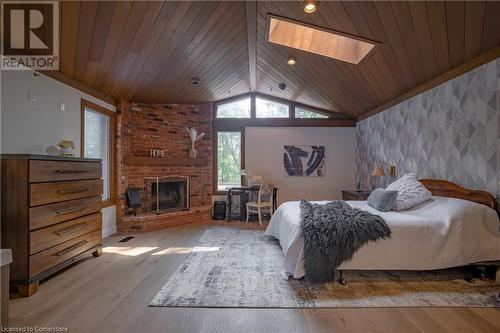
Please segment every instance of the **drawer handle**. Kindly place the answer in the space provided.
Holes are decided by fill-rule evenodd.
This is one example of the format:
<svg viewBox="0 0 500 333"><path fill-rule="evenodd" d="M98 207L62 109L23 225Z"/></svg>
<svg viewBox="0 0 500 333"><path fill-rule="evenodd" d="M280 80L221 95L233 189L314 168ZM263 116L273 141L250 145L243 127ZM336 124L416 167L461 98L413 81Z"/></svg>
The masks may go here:
<svg viewBox="0 0 500 333"><path fill-rule="evenodd" d="M83 207L79 207L71 208L63 210L56 210L56 214L58 215L62 215L71 213L76 212L87 209L89 207L85 206Z"/></svg>
<svg viewBox="0 0 500 333"><path fill-rule="evenodd" d="M61 190L57 191L57 193L62 194L69 194L76 193L85 192L89 190L88 188L77 188L75 189L65 190Z"/></svg>
<svg viewBox="0 0 500 333"><path fill-rule="evenodd" d="M57 169L56 172L58 174L73 174L82 173L86 173L89 171L87 170L71 170Z"/></svg>
<svg viewBox="0 0 500 333"><path fill-rule="evenodd" d="M55 254L57 256L62 256L79 247L87 243L87 242L88 241L84 240L67 248Z"/></svg>
<svg viewBox="0 0 500 333"><path fill-rule="evenodd" d="M82 223L66 229L54 233L59 236L60 236L78 231L84 229L88 226L87 223Z"/></svg>

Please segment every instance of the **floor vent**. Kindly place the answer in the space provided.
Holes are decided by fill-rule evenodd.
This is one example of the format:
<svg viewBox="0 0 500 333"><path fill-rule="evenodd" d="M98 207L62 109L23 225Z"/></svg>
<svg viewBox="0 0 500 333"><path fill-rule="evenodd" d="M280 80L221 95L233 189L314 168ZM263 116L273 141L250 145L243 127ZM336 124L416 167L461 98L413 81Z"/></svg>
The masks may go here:
<svg viewBox="0 0 500 333"><path fill-rule="evenodd" d="M119 241L120 242L126 242L134 238L134 236L128 236L124 238Z"/></svg>

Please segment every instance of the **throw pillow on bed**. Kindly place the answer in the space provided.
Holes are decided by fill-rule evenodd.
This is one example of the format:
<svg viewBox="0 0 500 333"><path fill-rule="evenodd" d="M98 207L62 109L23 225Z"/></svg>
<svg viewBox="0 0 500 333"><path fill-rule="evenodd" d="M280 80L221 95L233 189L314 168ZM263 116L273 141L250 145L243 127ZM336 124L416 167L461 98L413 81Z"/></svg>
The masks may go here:
<svg viewBox="0 0 500 333"><path fill-rule="evenodd" d="M375 189L369 196L367 200L367 204L377 210L381 212L386 212L391 210L395 207L398 194L398 191L394 191L381 189Z"/></svg>
<svg viewBox="0 0 500 333"><path fill-rule="evenodd" d="M410 173L411 174L406 174L394 182L389 185L385 190L397 191L398 193L396 200L396 204L393 210L400 211L406 210L430 199L433 194L427 189L419 182L414 174Z"/></svg>

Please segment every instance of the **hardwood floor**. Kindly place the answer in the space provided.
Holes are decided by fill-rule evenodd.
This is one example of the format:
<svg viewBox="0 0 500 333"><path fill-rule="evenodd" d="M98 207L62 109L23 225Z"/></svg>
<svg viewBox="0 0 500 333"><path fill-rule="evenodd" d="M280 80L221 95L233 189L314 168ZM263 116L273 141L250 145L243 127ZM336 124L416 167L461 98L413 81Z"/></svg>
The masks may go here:
<svg viewBox="0 0 500 333"><path fill-rule="evenodd" d="M189 253L189 248L197 244L198 239L207 228L258 228L253 224L213 222L202 224L195 224L135 235L134 239L124 243L117 243L124 236L113 236L105 240L104 254L98 258L89 257L42 283L37 294L29 298L15 298L10 301L10 326L22 326L67 327L70 332L282 332L485 332L500 332L500 309L484 308L379 308L289 309L241 309L148 307L151 300ZM166 254L154 254L167 249Z"/></svg>

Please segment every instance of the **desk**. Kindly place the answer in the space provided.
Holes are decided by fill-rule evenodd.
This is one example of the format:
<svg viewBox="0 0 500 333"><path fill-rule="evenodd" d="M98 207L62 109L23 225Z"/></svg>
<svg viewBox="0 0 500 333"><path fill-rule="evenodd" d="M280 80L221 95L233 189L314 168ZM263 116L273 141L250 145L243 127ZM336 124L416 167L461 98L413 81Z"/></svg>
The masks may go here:
<svg viewBox="0 0 500 333"><path fill-rule="evenodd" d="M258 197L260 186L254 186L250 187L232 187L227 189L227 214L226 214L228 223L236 214L238 220L242 221L246 220L246 203L248 202L251 195L254 195ZM273 212L274 213L277 207L277 196L278 188L273 188L272 205L271 216ZM233 196L240 196L240 203L237 205L233 204L232 199ZM237 209L238 211L234 210Z"/></svg>

